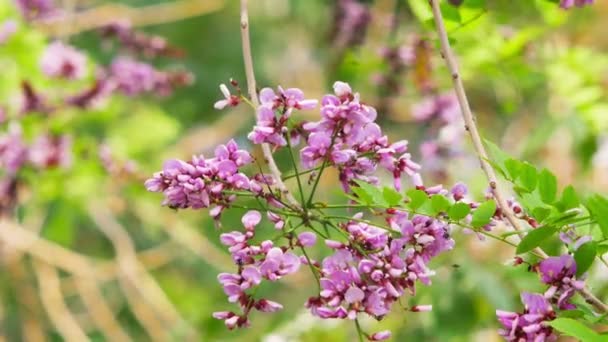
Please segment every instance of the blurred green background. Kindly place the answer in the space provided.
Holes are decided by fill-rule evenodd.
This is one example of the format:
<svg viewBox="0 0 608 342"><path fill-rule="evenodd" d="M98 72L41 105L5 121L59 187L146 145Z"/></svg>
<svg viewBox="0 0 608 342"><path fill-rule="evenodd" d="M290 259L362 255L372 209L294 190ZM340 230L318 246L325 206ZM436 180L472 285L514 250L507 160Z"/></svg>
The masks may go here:
<svg viewBox="0 0 608 342"><path fill-rule="evenodd" d="M147 22L138 10L161 2L77 0L76 17L86 10L107 8L112 17L121 18L129 5L137 29L162 36L185 53L180 58L158 58L152 62L161 69L182 66L193 73L197 81L166 98L150 96L135 99L115 96L94 110L68 112L46 119L24 118L25 131L36 132L42 125L75 137L73 168L26 174L16 217L1 227L0 334L7 341L34 340L64 340L66 328L48 314L48 305L66 309L92 341L118 341L115 323L134 340L267 341L355 341L355 326L346 321L324 321L311 317L302 306L315 287L305 270L279 284L265 284L260 290L286 307L278 314L254 314L251 328L230 332L210 313L231 308L216 280L217 273L234 270L228 254L218 242L219 232L205 211L175 211L160 206L161 196L144 191L143 180L157 170L165 159L212 152L215 146L233 137L243 144L254 120L246 105L233 110L215 111L212 104L222 96L217 86L233 78L245 87L239 32L239 5L237 0L174 1L183 17ZM593 7L562 11L551 1L468 0L447 13L448 29L461 65L470 100L485 136L515 155L555 171L561 184L574 184L579 188L608 193L608 2L598 1ZM328 93L334 80L348 81L367 103L377 106L389 101L379 119L391 139L408 139L415 160L420 160L419 144L437 133L431 125L413 121L411 108L425 96L416 77L429 77L439 92L450 91L450 78L439 55L425 0L366 0L372 18L361 45L344 47L331 38L336 2L328 0L252 0L250 6L253 53L259 86L300 87L310 99ZM519 291L539 289L538 281L525 268L505 265L514 253L508 246L456 233L457 248L433 262L437 274L431 287L421 287L409 304L434 304L431 313L408 313L398 309L381 322L365 320L361 324L369 331L392 329L394 341L498 341L495 309L520 310ZM88 52L92 64L107 65L117 51L102 42L95 30L83 30L66 20L46 25L20 22L18 31L0 50L0 103L7 108L17 108L20 80L27 79L47 93L58 95L75 85L45 79L37 63L44 46L65 26L71 25L70 43ZM428 76L409 71L400 78L401 94L389 98L374 79L390 70L378 51L383 47L406 46L416 37L429 43ZM473 197L483 198L485 182L467 142L463 141L463 153L444 161L448 173L425 178L448 186L459 180L471 184ZM119 163L131 160L137 164L137 173L109 176L95 156L100 143L106 143ZM608 296L607 269L598 269L589 281L601 298ZM323 198L342 200L333 174L323 178ZM240 211L224 213L221 230L239 228ZM10 0L0 3L0 21L19 17ZM290 163L279 154L279 165L289 174ZM104 280L90 282L87 273L93 272Z"/></svg>

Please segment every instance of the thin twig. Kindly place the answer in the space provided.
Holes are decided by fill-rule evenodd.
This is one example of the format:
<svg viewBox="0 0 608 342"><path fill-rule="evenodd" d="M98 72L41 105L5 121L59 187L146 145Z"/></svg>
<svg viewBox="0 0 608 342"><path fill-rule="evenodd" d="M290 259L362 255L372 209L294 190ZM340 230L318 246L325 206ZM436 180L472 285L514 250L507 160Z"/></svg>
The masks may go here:
<svg viewBox="0 0 608 342"><path fill-rule="evenodd" d="M60 280L57 270L53 267L41 261L34 260L33 264L36 275L38 279L39 291L41 300L49 318L53 325L66 341L89 341L87 336L78 324L76 320L64 301L63 294L61 293Z"/></svg>
<svg viewBox="0 0 608 342"><path fill-rule="evenodd" d="M112 244L116 252L118 264L123 277L119 277L127 280L129 284L135 288L139 294L141 299L149 304L163 320L167 329L184 328L191 339L196 339L196 333L194 329L188 325L154 279L137 259L135 247L133 242L128 234L115 218L110 210L100 203L89 205L89 214L93 220L100 229L108 238ZM129 287L124 285L123 289Z"/></svg>
<svg viewBox="0 0 608 342"><path fill-rule="evenodd" d="M501 211L515 230L517 231L519 236L523 237L524 233L519 221L508 205L503 194L498 185L497 177L492 167L489 162L489 156L484 146L468 101L463 83L460 76L457 62L450 45L440 8L439 0L430 0L435 23L439 37L444 59L450 72L456 94L460 107L463 119L465 123L465 128L469 133L480 162L482 169L486 175L494 197ZM589 304L593 305L598 310L602 312L608 312L608 305L605 304L592 294L588 289L584 288L579 292ZM534 251L545 259L549 256L539 248Z"/></svg>
<svg viewBox="0 0 608 342"><path fill-rule="evenodd" d="M131 7L123 4L115 3L106 4L71 15L71 14L58 15L52 18L39 21L34 23L38 28L52 36L58 37L75 34L102 27L117 21L127 21L134 27L154 25L177 21L217 11L224 7L226 1L222 0L178 0L171 2L151 5L140 7ZM66 21L72 22L67 28Z"/></svg>
<svg viewBox="0 0 608 342"><path fill-rule="evenodd" d="M81 298L88 311L90 317L97 328L104 334L108 341L132 341L128 334L124 331L116 319L114 313L106 301L96 282L91 278L83 278L76 279L76 284Z"/></svg>
<svg viewBox="0 0 608 342"><path fill-rule="evenodd" d="M247 82L248 93L255 108L259 107L259 102L257 94L256 83L251 50L249 30L249 24L247 0L241 0L241 30L242 50ZM286 186L282 179L281 173L273 157L271 149L267 143L262 143L262 149L264 158L267 163L270 170L275 179L277 188L280 190L281 194L285 196L290 204L296 209L301 209L301 205L294 197Z"/></svg>

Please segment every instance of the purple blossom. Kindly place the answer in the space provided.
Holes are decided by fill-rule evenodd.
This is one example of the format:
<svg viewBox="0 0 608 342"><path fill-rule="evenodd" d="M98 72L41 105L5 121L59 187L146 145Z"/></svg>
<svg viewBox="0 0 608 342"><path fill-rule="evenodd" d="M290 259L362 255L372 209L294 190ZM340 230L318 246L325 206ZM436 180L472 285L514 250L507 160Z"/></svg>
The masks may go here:
<svg viewBox="0 0 608 342"><path fill-rule="evenodd" d="M383 331L377 332L368 336L368 340L371 341L383 341L388 339L391 337L391 333L389 330L385 330Z"/></svg>
<svg viewBox="0 0 608 342"><path fill-rule="evenodd" d="M317 237L315 233L309 232L303 232L298 235L298 242L301 246L306 247L310 247L315 245Z"/></svg>
<svg viewBox="0 0 608 342"><path fill-rule="evenodd" d="M116 21L98 30L103 38L115 38L120 43L120 47L127 49L133 53L140 53L147 57L166 56L173 57L180 54L180 52L170 46L162 36L150 35L133 30L131 24L127 21Z"/></svg>
<svg viewBox="0 0 608 342"><path fill-rule="evenodd" d="M72 143L72 139L68 136L54 136L47 134L38 137L30 147L28 156L31 163L38 168L46 168L59 167L66 168L70 166L72 161L72 155L71 151Z"/></svg>
<svg viewBox="0 0 608 342"><path fill-rule="evenodd" d="M85 76L87 57L72 46L66 45L59 41L57 41L48 45L41 58L40 63L42 71L49 77L71 79L81 79Z"/></svg>
<svg viewBox="0 0 608 342"><path fill-rule="evenodd" d="M359 45L363 42L371 17L370 9L364 4L356 0L337 0L335 3L333 25L331 32L332 41L339 47L344 48Z"/></svg>
<svg viewBox="0 0 608 342"><path fill-rule="evenodd" d="M206 159L202 155L193 157L189 163L179 160L170 160L165 162L163 170L154 174L153 178L148 179L145 184L148 191L164 193L165 197L163 204L175 208L191 208L196 209L209 207L214 204L216 211L214 217L218 217L222 210L234 200L236 196L223 192L227 190L249 190L251 181L247 176L239 172L239 168L251 163L253 159L248 152L239 148L235 141L231 140L225 145L220 145L215 151L215 157Z"/></svg>
<svg viewBox="0 0 608 342"><path fill-rule="evenodd" d="M153 91L157 81L157 72L151 65L137 61L128 57L117 57L112 63L110 67L110 77L115 82L117 89L129 96L135 96L147 92Z"/></svg>
<svg viewBox="0 0 608 342"><path fill-rule="evenodd" d="M272 241L266 240L257 245L250 243L255 235L255 227L260 223L261 217L260 213L256 211L249 211L241 219L246 232L235 231L221 234L220 240L224 245L228 246L234 262L238 267L238 273L220 273L217 277L230 303L237 303L240 307L242 314L237 314L231 311L223 311L212 314L214 318L224 320L226 326L230 329L249 326L249 316L253 308L261 312L275 312L283 308L282 304L263 298L255 299L248 291L260 285L264 280L276 281L289 274L297 272L301 264L300 257L279 247L275 247Z"/></svg>
<svg viewBox="0 0 608 342"><path fill-rule="evenodd" d="M10 175L15 175L27 161L28 150L22 138L21 130L20 126L14 124L9 126L8 132L0 135L0 167L6 171Z"/></svg>
<svg viewBox="0 0 608 342"><path fill-rule="evenodd" d="M17 30L17 22L14 20L9 19L9 20L4 21L0 26L0 45L2 45L6 43L10 38Z"/></svg>
<svg viewBox="0 0 608 342"><path fill-rule="evenodd" d="M559 6L564 9L568 9L574 6L581 7L585 6L586 5L592 5L594 2L594 0L561 0Z"/></svg>
<svg viewBox="0 0 608 342"><path fill-rule="evenodd" d="M260 212L253 210L251 210L246 213L242 218L242 223L246 230L251 231L253 231L255 227L259 224L261 220L261 216Z"/></svg>
<svg viewBox="0 0 608 342"><path fill-rule="evenodd" d="M224 99L218 101L214 103L214 108L219 110L223 109L227 106L233 107L237 106L240 102L240 100L238 96L234 95L232 95L225 84L221 84L220 89L223 95L224 95Z"/></svg>
<svg viewBox="0 0 608 342"><path fill-rule="evenodd" d="M50 16L56 12L56 8L53 0L14 0L15 3L18 9L26 20L38 19Z"/></svg>
<svg viewBox="0 0 608 342"><path fill-rule="evenodd" d="M413 118L417 121L427 121L435 119L439 119L444 123L451 123L461 117L458 101L454 93L447 93L426 98L413 106L411 111Z"/></svg>
<svg viewBox="0 0 608 342"><path fill-rule="evenodd" d="M389 313L393 304L407 292L414 295L416 280L428 285L433 272L427 268L427 264L431 257L441 252L452 248L453 243L443 226L433 222L427 222L416 216L411 222L406 213L397 213L389 218L393 229L411 234L400 237L391 236L387 230L359 221L351 221L343 225L343 229L349 233L349 243L327 240L326 245L336 250L333 254L323 259L320 269L321 273L319 297L313 297L308 300L306 306L310 309L312 314L322 318L355 319L358 313L364 312L378 319ZM360 215L355 215L356 220L360 219Z"/></svg>
<svg viewBox="0 0 608 342"><path fill-rule="evenodd" d="M339 177L345 191L349 190L350 186L356 184L352 181L357 179L372 183L376 182L375 172L378 166L383 167L393 175L395 187L400 190L401 184L401 175L404 173L412 177L421 166L411 160L411 155L407 152L407 141L400 141L390 144L386 136L375 122L377 114L375 109L361 102L358 93L353 93L351 87L346 83L338 81L334 85L334 95L326 95L321 102L321 121L307 123L303 126L304 130L309 132L306 140L307 144L300 152L301 162L306 168L311 168L324 161L338 169Z"/></svg>
<svg viewBox="0 0 608 342"><path fill-rule="evenodd" d="M550 257L540 262L538 268L542 282L551 286L545 293L545 297L557 304L560 309L574 309L575 305L569 302L570 299L576 292L584 287L584 281L576 279L576 274L577 268L573 257L567 254L557 257Z"/></svg>
<svg viewBox="0 0 608 342"><path fill-rule="evenodd" d="M294 110L307 110L315 108L317 104L316 100L305 99L302 91L297 88L290 88L285 90L279 86L277 94L270 88L261 89L260 96L261 105L257 109L257 120L252 132L247 137L255 144L267 143L275 147L281 147L287 145L286 134L292 136L287 127L287 121Z"/></svg>
<svg viewBox="0 0 608 342"><path fill-rule="evenodd" d="M503 329L499 330L500 335L510 342L529 341L555 341L556 337L550 327L543 322L555 319L555 314L550 304L544 296L540 294L524 293L520 295L525 308L523 313L516 313L497 310L496 314L499 321L503 326Z"/></svg>

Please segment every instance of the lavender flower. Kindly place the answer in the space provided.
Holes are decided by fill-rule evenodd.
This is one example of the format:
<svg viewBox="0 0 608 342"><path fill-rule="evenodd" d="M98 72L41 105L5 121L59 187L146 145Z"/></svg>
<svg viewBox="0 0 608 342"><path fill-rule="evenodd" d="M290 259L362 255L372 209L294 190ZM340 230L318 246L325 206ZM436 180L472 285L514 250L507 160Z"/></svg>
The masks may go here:
<svg viewBox="0 0 608 342"><path fill-rule="evenodd" d="M570 299L576 292L584 287L584 281L575 278L577 268L573 257L567 254L557 257L550 257L540 262L538 268L542 282L551 286L545 293L545 297L552 301L562 310L570 309L574 309L575 305L569 302Z"/></svg>
<svg viewBox="0 0 608 342"><path fill-rule="evenodd" d="M543 322L555 319L555 314L550 304L544 296L540 294L524 293L521 294L521 299L524 304L525 309L523 313L517 313L498 310L496 312L497 317L504 329L499 330L500 335L510 342L531 341L555 341L556 337L553 333L552 328Z"/></svg>
<svg viewBox="0 0 608 342"><path fill-rule="evenodd" d="M247 137L256 144L267 143L275 147L279 147L287 145L286 134L290 134L286 125L288 120L294 109L297 110L306 110L315 108L317 104L316 100L305 99L302 90L295 88L290 88L286 90L278 86L278 93L276 93L270 88L265 88L260 91L260 100L261 104L257 109L257 120L252 132Z"/></svg>
<svg viewBox="0 0 608 342"><path fill-rule="evenodd" d="M35 166L42 169L57 167L61 167L66 168L70 166L72 161L71 154L71 149L72 141L70 137L66 136L54 136L46 134L38 137L30 147L28 156L31 163Z"/></svg>
<svg viewBox="0 0 608 342"><path fill-rule="evenodd" d="M22 15L26 20L38 19L41 18L46 17L56 12L56 8L53 0L14 0L15 4Z"/></svg>
<svg viewBox="0 0 608 342"><path fill-rule="evenodd" d="M230 329L238 327L245 327L249 325L249 315L254 308L261 312L275 312L284 308L281 304L264 298L256 299L247 291L261 284L263 280L276 281L287 275L297 272L301 264L300 258L293 253L274 246L273 241L265 240L259 246L249 242L255 237L255 227L260 223L261 215L258 211L249 211L241 219L247 233L236 231L220 235L220 241L229 248L233 260L238 267L238 273L222 273L218 275L218 280L222 286L229 302L239 304L242 314L237 314L230 311L214 312L213 318L224 320L226 326Z"/></svg>
<svg viewBox="0 0 608 342"><path fill-rule="evenodd" d="M348 191L354 180L357 179L372 183L378 181L374 175L379 164L393 175L395 188L400 189L401 185L400 176L404 173L412 177L416 175L419 165L411 160L411 155L407 152L407 141L400 141L390 144L386 136L375 122L377 115L376 110L372 107L361 103L358 93L353 93L351 87L343 82L335 82L334 87L334 95L326 95L321 102L321 120L317 122L310 122L303 125L304 130L309 132L306 145L300 152L301 162L305 167L310 168L325 161L339 169L339 177L345 191Z"/></svg>
<svg viewBox="0 0 608 342"><path fill-rule="evenodd" d="M321 291L318 297L313 297L308 300L306 305L313 315L323 318L355 319L359 312L364 312L379 320L390 312L392 305L407 291L411 294L415 294L415 284L417 280L425 284L430 284L430 277L434 274L427 266L428 261L437 254L452 248L453 243L444 226L435 223L429 218L415 217L410 221L406 213L397 213L389 218L393 228L402 233L403 237L398 238L390 235L388 231L359 221L350 221L342 227L350 236L349 244L326 240L326 244L335 250L334 254L323 259L321 267ZM359 214L354 217L360 219Z"/></svg>
<svg viewBox="0 0 608 342"><path fill-rule="evenodd" d="M10 124L8 132L0 135L0 167L9 175L15 175L27 161L27 148L22 138L21 127L15 124Z"/></svg>
<svg viewBox="0 0 608 342"><path fill-rule="evenodd" d="M215 157L206 159L202 155L193 157L189 163L179 160L170 160L164 163L163 171L154 174L153 178L146 180L145 185L148 191L164 193L165 197L163 204L175 208L190 208L197 209L215 206L212 216L219 217L220 214L236 197L224 191L229 190L249 190L251 182L247 176L239 172L239 168L251 163L253 159L248 152L239 148L235 141L231 140L225 145L220 145L215 151Z"/></svg>
<svg viewBox="0 0 608 342"><path fill-rule="evenodd" d="M221 84L220 89L223 95L224 95L224 99L218 101L214 104L214 108L220 110L225 108L226 106L235 107L240 103L240 100L238 96L232 95L225 84Z"/></svg>
<svg viewBox="0 0 608 342"><path fill-rule="evenodd" d="M137 61L128 57L117 57L112 63L110 67L110 78L116 83L117 89L129 96L135 96L146 92L150 92L154 90L157 79L157 72L151 65Z"/></svg>
<svg viewBox="0 0 608 342"><path fill-rule="evenodd" d="M330 35L334 44L342 48L359 45L363 43L369 22L371 21L371 14L369 8L364 4L356 0L337 0L335 3L333 26Z"/></svg>
<svg viewBox="0 0 608 342"><path fill-rule="evenodd" d="M446 93L444 94L426 98L413 106L411 111L413 118L417 121L427 121L435 119L439 119L446 124L451 123L461 117L458 101L454 93Z"/></svg>
<svg viewBox="0 0 608 342"><path fill-rule="evenodd" d="M85 76L86 68L86 56L71 46L66 45L59 41L57 41L48 45L42 56L40 63L42 71L49 77L71 79L80 79Z"/></svg>
<svg viewBox="0 0 608 342"><path fill-rule="evenodd" d="M129 22L121 21L117 21L100 29L100 35L105 38L115 38L119 42L121 47L129 50L134 53L142 53L145 57L172 56L179 55L182 53L171 47L163 37L154 35L150 35L133 30Z"/></svg>
<svg viewBox="0 0 608 342"><path fill-rule="evenodd" d="M0 45L1 45L5 44L16 31L17 29L17 22L14 20L9 20L11 19L4 21L0 26Z"/></svg>
<svg viewBox="0 0 608 342"><path fill-rule="evenodd" d="M561 0L559 6L564 9L568 9L574 6L581 7L585 6L586 5L592 5L594 2L594 0Z"/></svg>

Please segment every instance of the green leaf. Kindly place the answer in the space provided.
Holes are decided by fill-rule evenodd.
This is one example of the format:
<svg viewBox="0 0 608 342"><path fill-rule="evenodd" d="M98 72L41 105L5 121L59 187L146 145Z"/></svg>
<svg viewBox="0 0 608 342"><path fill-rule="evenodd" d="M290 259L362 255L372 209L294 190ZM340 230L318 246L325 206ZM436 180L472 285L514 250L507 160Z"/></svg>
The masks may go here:
<svg viewBox="0 0 608 342"><path fill-rule="evenodd" d="M557 193L557 180L556 176L552 174L549 170L543 169L538 175L538 187L540 194L541 198L544 203L551 204L555 201Z"/></svg>
<svg viewBox="0 0 608 342"><path fill-rule="evenodd" d="M462 20L461 16L459 12L458 8L455 7L445 3L441 3L440 6L441 11L443 16L445 20L457 23L460 23Z"/></svg>
<svg viewBox="0 0 608 342"><path fill-rule="evenodd" d="M520 161L512 158L509 158L504 161L504 166L506 170L509 177L506 177L510 180L514 180L517 179L524 164Z"/></svg>
<svg viewBox="0 0 608 342"><path fill-rule="evenodd" d="M431 196L431 204L432 208L436 215L437 214L444 212L443 213L447 212L447 211L451 204L450 201L443 196L438 194L434 194L436 195Z"/></svg>
<svg viewBox="0 0 608 342"><path fill-rule="evenodd" d="M537 207L532 210L532 215L537 221L538 222L543 222L551 213L551 209L543 207Z"/></svg>
<svg viewBox="0 0 608 342"><path fill-rule="evenodd" d="M470 206L467 204L460 202L458 202L451 206L448 211L448 215L451 220L458 221L464 218L469 214L470 210Z"/></svg>
<svg viewBox="0 0 608 342"><path fill-rule="evenodd" d="M489 223L496 210L496 205L494 201L490 200L483 203L477 208L473 212L471 224L473 227L478 228L484 226Z"/></svg>
<svg viewBox="0 0 608 342"><path fill-rule="evenodd" d="M389 207L393 207L399 205L403 199L402 195L394 189L390 187L384 187L382 194L385 201L388 205Z"/></svg>
<svg viewBox="0 0 608 342"><path fill-rule="evenodd" d="M574 337L582 341L589 342L598 342L606 340L597 333L585 325L571 318L558 318L554 320L547 323L551 326L558 331L565 335Z"/></svg>
<svg viewBox="0 0 608 342"><path fill-rule="evenodd" d="M523 238L517 247L516 252L517 254L521 254L529 251L537 247L544 241L550 237L558 231L557 227L551 226L545 226L532 230Z"/></svg>
<svg viewBox="0 0 608 342"><path fill-rule="evenodd" d="M474 9L481 9L485 7L486 3L486 1L484 0L465 0L463 4L460 6L462 6Z"/></svg>
<svg viewBox="0 0 608 342"><path fill-rule="evenodd" d="M357 203L362 204L372 204L372 199L371 195L364 191L362 188L358 187L351 187L351 190L357 195L356 200Z"/></svg>
<svg viewBox="0 0 608 342"><path fill-rule="evenodd" d="M410 201L409 201L408 205L411 209L415 210L419 208L428 200L428 196L427 193L421 190L415 189L411 189L413 190L410 190L406 193Z"/></svg>
<svg viewBox="0 0 608 342"><path fill-rule="evenodd" d="M514 159L506 153L496 145L490 141L484 138L485 145L487 146L489 153L492 157L491 163L494 168L504 176L507 177L507 173L503 166L504 166L507 159Z"/></svg>
<svg viewBox="0 0 608 342"><path fill-rule="evenodd" d="M585 314L585 312L581 310L574 309L572 310L564 310L559 312L559 317L562 318L568 317L569 318L580 318L584 316Z"/></svg>
<svg viewBox="0 0 608 342"><path fill-rule="evenodd" d="M521 172L519 176L519 180L518 184L524 188L531 192L536 188L537 180L537 172L536 168L529 163L525 162L522 166Z"/></svg>
<svg viewBox="0 0 608 342"><path fill-rule="evenodd" d="M385 201L384 196L380 189L376 186L375 186L363 181L357 180L356 182L363 191L367 194L366 198L369 198L370 200L369 204L384 206L388 206L388 203Z"/></svg>
<svg viewBox="0 0 608 342"><path fill-rule="evenodd" d="M598 245L597 246L597 255L602 256L607 253L608 253L608 244L600 244Z"/></svg>
<svg viewBox="0 0 608 342"><path fill-rule="evenodd" d="M577 276L580 276L586 272L590 268L594 261L597 253L597 244L593 240L582 245L575 251L574 256L575 261L577 266Z"/></svg>
<svg viewBox="0 0 608 342"><path fill-rule="evenodd" d="M602 234L604 238L608 238L608 215L605 214L608 213L608 200L605 198L597 194L595 194L588 199L585 205L590 212L593 217L597 222L600 227Z"/></svg>
<svg viewBox="0 0 608 342"><path fill-rule="evenodd" d="M580 203L578 196L574 188L570 185L563 190L562 196L560 202L560 206L562 206L561 210L565 211L569 209L579 207Z"/></svg>

